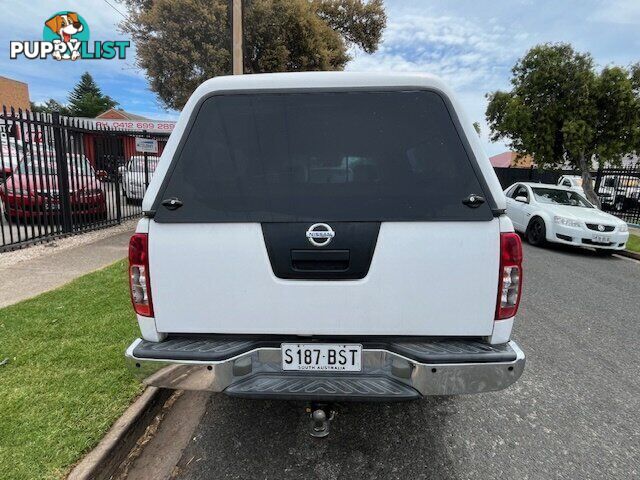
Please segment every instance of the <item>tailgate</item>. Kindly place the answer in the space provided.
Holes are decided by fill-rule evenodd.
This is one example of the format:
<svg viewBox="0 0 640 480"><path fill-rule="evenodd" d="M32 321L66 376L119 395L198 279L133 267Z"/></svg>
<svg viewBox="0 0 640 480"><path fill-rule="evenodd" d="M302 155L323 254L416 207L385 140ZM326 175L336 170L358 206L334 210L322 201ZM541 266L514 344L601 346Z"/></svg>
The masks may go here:
<svg viewBox="0 0 640 480"><path fill-rule="evenodd" d="M385 222L380 224L378 236L368 271L362 279L323 280L284 279L276 276L268 253L261 225L256 223L198 224L162 224L151 222L149 236L151 286L157 329L164 332L199 333L242 333L320 335L447 335L482 336L492 334L498 280L499 260L499 232L498 219L487 222ZM298 234L306 242L305 229ZM336 226L336 240L341 233Z"/></svg>

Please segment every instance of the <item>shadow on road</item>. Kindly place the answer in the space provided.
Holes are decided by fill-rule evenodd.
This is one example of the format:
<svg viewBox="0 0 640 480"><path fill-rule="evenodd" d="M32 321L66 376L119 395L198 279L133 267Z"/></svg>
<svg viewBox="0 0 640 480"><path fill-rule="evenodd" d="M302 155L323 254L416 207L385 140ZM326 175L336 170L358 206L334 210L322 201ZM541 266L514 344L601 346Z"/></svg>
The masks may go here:
<svg viewBox="0 0 640 480"><path fill-rule="evenodd" d="M446 430L447 416L457 410L455 399L448 397L429 398L421 401L387 404L379 403L346 403L339 406L337 415L331 426L332 433L326 439L314 439L307 434L308 419L301 404L287 402L235 399L220 395L213 395L197 432L178 465L178 478L211 478L211 466L215 465L217 477L244 478L452 478L451 456L447 453Z"/></svg>
<svg viewBox="0 0 640 480"><path fill-rule="evenodd" d="M554 252L561 253L577 257L590 258L599 258L607 260L612 260L612 257L608 256L604 256L600 254L594 249L578 247L574 246L556 243L551 243L547 242L544 246L541 247L529 245L523 235L519 234L523 243L527 243L530 248L543 252L546 250ZM619 260L621 259L616 259L613 256L613 260Z"/></svg>

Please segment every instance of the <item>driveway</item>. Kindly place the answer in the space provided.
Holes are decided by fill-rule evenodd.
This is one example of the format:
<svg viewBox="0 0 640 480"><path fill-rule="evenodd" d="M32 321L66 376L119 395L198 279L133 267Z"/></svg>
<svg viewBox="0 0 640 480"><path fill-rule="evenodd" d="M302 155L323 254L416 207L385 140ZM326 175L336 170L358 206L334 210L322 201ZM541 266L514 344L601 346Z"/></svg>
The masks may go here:
<svg viewBox="0 0 640 480"><path fill-rule="evenodd" d="M566 479L638 478L640 474L640 348L640 263L620 258L600 258L589 252L560 248L540 249L525 245L525 292L514 336L528 356L525 372L517 384L502 392L468 396L432 398L417 402L394 404L348 404L341 408L328 438L319 441L308 436L301 408L294 403L241 400L215 394L205 399L203 417L192 432L181 455L171 452L178 461L171 478L188 479L232 478L347 478L352 479L401 478L473 479L477 478ZM167 441L167 449L178 448Z"/></svg>

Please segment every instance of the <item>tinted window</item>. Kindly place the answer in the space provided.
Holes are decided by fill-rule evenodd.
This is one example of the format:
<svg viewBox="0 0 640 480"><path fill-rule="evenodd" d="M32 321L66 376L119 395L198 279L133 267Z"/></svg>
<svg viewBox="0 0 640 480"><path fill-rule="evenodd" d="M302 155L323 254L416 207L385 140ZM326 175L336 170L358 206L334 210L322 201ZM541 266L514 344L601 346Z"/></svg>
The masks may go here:
<svg viewBox="0 0 640 480"><path fill-rule="evenodd" d="M534 195L537 201L541 203L566 205L567 206L575 206L593 208L591 204L583 197L577 193L573 191L555 189L539 188L533 188Z"/></svg>
<svg viewBox="0 0 640 480"><path fill-rule="evenodd" d="M514 198L514 199L519 196L522 196L528 199L529 199L529 195L527 190L525 186L520 185L513 191L512 198Z"/></svg>
<svg viewBox="0 0 640 480"><path fill-rule="evenodd" d="M156 202L156 220L172 222L233 222L427 220L489 220L493 216L487 203L475 209L464 206L461 201L472 193L487 195L481 187L443 100L436 93L424 91L362 92L245 94L214 96L204 101ZM162 199L176 196L183 202L183 207L171 212L158 204Z"/></svg>

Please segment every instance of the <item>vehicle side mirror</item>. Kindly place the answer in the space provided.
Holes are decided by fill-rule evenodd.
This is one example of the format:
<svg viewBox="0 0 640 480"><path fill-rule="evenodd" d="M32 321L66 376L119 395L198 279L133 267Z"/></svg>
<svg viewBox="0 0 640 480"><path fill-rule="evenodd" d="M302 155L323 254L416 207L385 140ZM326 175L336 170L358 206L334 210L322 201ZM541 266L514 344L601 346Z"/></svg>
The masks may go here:
<svg viewBox="0 0 640 480"><path fill-rule="evenodd" d="M528 203L528 201L526 197L524 196L517 196L516 198L515 196L515 201L523 203Z"/></svg>
<svg viewBox="0 0 640 480"><path fill-rule="evenodd" d="M96 173L96 178L101 181L107 180L106 179L108 175L106 171L104 170L97 170Z"/></svg>

